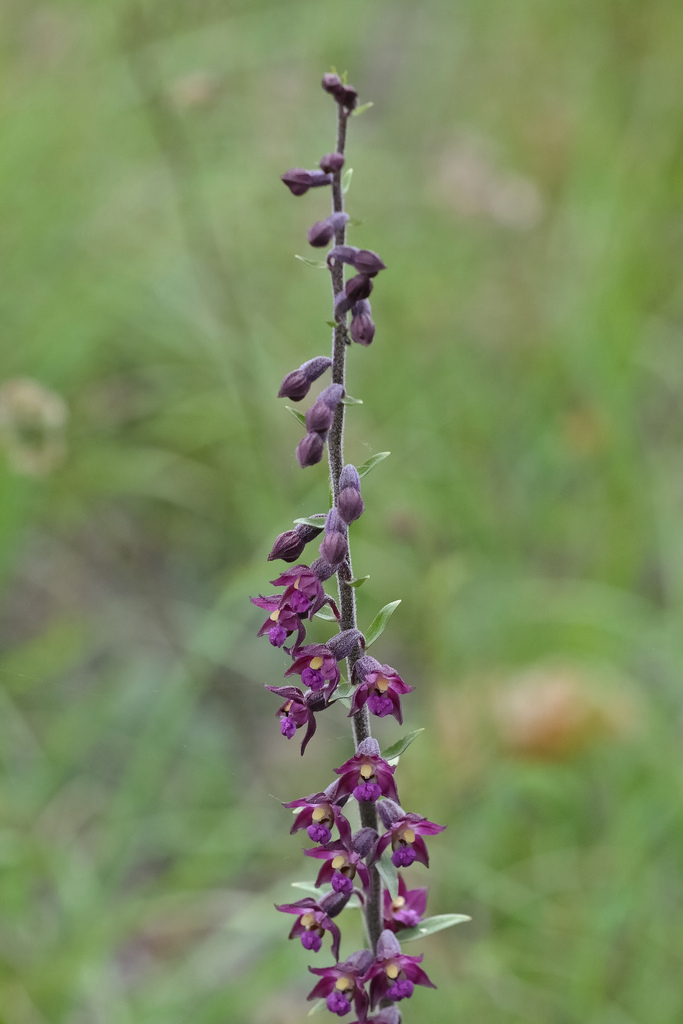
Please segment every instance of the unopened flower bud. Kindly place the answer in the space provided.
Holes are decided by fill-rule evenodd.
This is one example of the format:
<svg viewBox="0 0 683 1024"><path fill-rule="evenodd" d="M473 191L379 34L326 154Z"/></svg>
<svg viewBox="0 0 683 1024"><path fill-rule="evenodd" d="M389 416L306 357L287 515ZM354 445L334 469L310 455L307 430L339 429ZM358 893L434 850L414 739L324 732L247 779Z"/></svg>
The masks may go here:
<svg viewBox="0 0 683 1024"><path fill-rule="evenodd" d="M374 337L375 331L375 325L371 315L371 307L370 303L367 299L363 299L351 306L351 311L352 317L349 332L353 341L359 344L366 346L370 345Z"/></svg>
<svg viewBox="0 0 683 1024"><path fill-rule="evenodd" d="M364 249L360 249L353 259L352 264L357 271L368 276L373 276L387 267L375 251Z"/></svg>
<svg viewBox="0 0 683 1024"><path fill-rule="evenodd" d="M306 427L309 432L317 432L326 435L332 423L334 416L334 412L326 403L322 402L318 399L313 406L308 409L305 415Z"/></svg>
<svg viewBox="0 0 683 1024"><path fill-rule="evenodd" d="M337 506L340 515L344 522L348 524L360 518L364 510L364 503L360 491L353 488L345 488L340 490L337 502Z"/></svg>
<svg viewBox="0 0 683 1024"><path fill-rule="evenodd" d="M344 158L343 154L336 152L325 155L320 161L320 166L323 171L327 173L333 173L341 169L344 164Z"/></svg>
<svg viewBox="0 0 683 1024"><path fill-rule="evenodd" d="M359 643L364 647L364 635L357 629L349 629L339 632L326 642L326 646L338 662L344 659L350 655Z"/></svg>
<svg viewBox="0 0 683 1024"><path fill-rule="evenodd" d="M323 390L318 397L317 401L325 404L334 412L339 402L344 394L344 387L340 384L333 383Z"/></svg>
<svg viewBox="0 0 683 1024"><path fill-rule="evenodd" d="M345 295L352 305L360 300L368 298L373 288L373 282L371 278L363 274L358 274L347 281L345 285Z"/></svg>
<svg viewBox="0 0 683 1024"><path fill-rule="evenodd" d="M364 859L374 850L378 837L377 831L373 828L369 827L365 827L353 834L351 841L351 848Z"/></svg>
<svg viewBox="0 0 683 1024"><path fill-rule="evenodd" d="M316 222L307 232L307 237L310 245L316 247L324 247L331 241L337 231L341 229L349 219L348 214L341 212L333 214L324 220Z"/></svg>
<svg viewBox="0 0 683 1024"><path fill-rule="evenodd" d="M321 83L323 90L333 95L344 86L339 75L335 73L327 73L323 75Z"/></svg>
<svg viewBox="0 0 683 1024"><path fill-rule="evenodd" d="M319 356L307 361L296 370L290 372L283 380L277 397L286 397L293 401L300 401L306 396L312 383L326 371L332 364L332 360L328 357Z"/></svg>
<svg viewBox="0 0 683 1024"><path fill-rule="evenodd" d="M290 563L298 560L307 544L322 532L324 527L321 520L321 527L317 528L306 524L297 524L295 529L282 533L276 539L270 553L267 557L268 561L280 559Z"/></svg>
<svg viewBox="0 0 683 1024"><path fill-rule="evenodd" d="M322 583L334 575L334 570L325 559L319 558L314 561L310 566L311 570Z"/></svg>
<svg viewBox="0 0 683 1024"><path fill-rule="evenodd" d="M328 917L332 918L338 915L344 908L348 902L349 894L330 891L318 899L318 905L326 913Z"/></svg>
<svg viewBox="0 0 683 1024"><path fill-rule="evenodd" d="M357 103L358 94L356 89L351 86L344 86L342 90L336 92L335 97L339 103L349 110L354 109Z"/></svg>
<svg viewBox="0 0 683 1024"><path fill-rule="evenodd" d="M332 184L333 178L331 174L327 174L321 170L307 170L300 168L293 168L281 176L281 179L290 190L294 196L299 196L305 194L310 188L323 186Z"/></svg>
<svg viewBox="0 0 683 1024"><path fill-rule="evenodd" d="M335 569L343 562L348 553L348 541L344 534L334 532L326 535L320 545L320 555Z"/></svg>
<svg viewBox="0 0 683 1024"><path fill-rule="evenodd" d="M324 447L324 439L319 433L314 432L306 434L299 443L296 450L296 456L299 463L302 468L314 465L320 462L322 458Z"/></svg>
<svg viewBox="0 0 683 1024"><path fill-rule="evenodd" d="M388 829L399 820L404 817L404 810L394 801L388 798L378 804L378 810L384 826Z"/></svg>

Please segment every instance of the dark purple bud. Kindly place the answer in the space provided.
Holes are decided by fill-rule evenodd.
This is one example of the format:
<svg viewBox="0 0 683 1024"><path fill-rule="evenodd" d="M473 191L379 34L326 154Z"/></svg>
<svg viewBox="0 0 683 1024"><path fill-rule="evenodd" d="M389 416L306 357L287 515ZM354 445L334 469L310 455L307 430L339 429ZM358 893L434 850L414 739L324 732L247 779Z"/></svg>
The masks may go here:
<svg viewBox="0 0 683 1024"><path fill-rule="evenodd" d="M300 937L302 945L306 950L317 952L319 951L322 945L322 940L320 935L315 931L304 931Z"/></svg>
<svg viewBox="0 0 683 1024"><path fill-rule="evenodd" d="M309 188L318 187L331 184L333 180L332 175L326 173L320 170L307 170L300 168L293 168L281 176L281 179L295 196L299 196L305 194Z"/></svg>
<svg viewBox="0 0 683 1024"><path fill-rule="evenodd" d="M336 152L327 154L320 160L320 166L323 171L327 173L332 173L341 169L344 164L344 158L343 154Z"/></svg>
<svg viewBox="0 0 683 1024"><path fill-rule="evenodd" d="M335 872L331 880L332 889L337 893L346 895L350 895L353 890L353 883L351 879L339 872Z"/></svg>
<svg viewBox="0 0 683 1024"><path fill-rule="evenodd" d="M290 563L297 561L308 543L321 533L323 529L322 520L320 529L306 524L297 524L295 529L281 534L277 537L267 559L269 561L280 559Z"/></svg>
<svg viewBox="0 0 683 1024"><path fill-rule="evenodd" d="M320 558L311 563L310 569L322 583L334 575L334 570L326 560Z"/></svg>
<svg viewBox="0 0 683 1024"><path fill-rule="evenodd" d="M335 73L327 73L323 75L321 83L323 90L333 95L344 86L339 75Z"/></svg>
<svg viewBox="0 0 683 1024"><path fill-rule="evenodd" d="M335 569L343 562L348 553L348 542L346 536L340 533L335 532L326 535L320 545L320 555Z"/></svg>
<svg viewBox="0 0 683 1024"><path fill-rule="evenodd" d="M325 403L334 413L339 402L344 394L344 387L340 384L331 384L322 391L318 397L317 401Z"/></svg>
<svg viewBox="0 0 683 1024"><path fill-rule="evenodd" d="M318 712L328 707L326 698L324 692L313 692L311 693L306 693L304 696L305 703L308 709L312 712Z"/></svg>
<svg viewBox="0 0 683 1024"><path fill-rule="evenodd" d="M405 813L401 807L394 801L387 798L379 805L378 810L384 826L388 829L399 820L404 817Z"/></svg>
<svg viewBox="0 0 683 1024"><path fill-rule="evenodd" d="M326 259L329 268L332 262L346 263L350 264L359 250L355 247L347 245L340 245L334 247L327 255Z"/></svg>
<svg viewBox="0 0 683 1024"><path fill-rule="evenodd" d="M345 907L348 902L348 895L344 893L339 893L331 891L321 897L318 901L319 907L326 913L328 917L333 918L337 916Z"/></svg>
<svg viewBox="0 0 683 1024"><path fill-rule="evenodd" d="M351 308L352 317L350 327L350 334L353 341L364 346L370 345L374 339L375 331L375 325L371 315L371 306L369 300L365 299L354 304Z"/></svg>
<svg viewBox="0 0 683 1024"><path fill-rule="evenodd" d="M356 89L351 86L344 86L342 90L338 90L335 94L335 97L339 103L349 110L354 109L357 103L358 94Z"/></svg>
<svg viewBox="0 0 683 1024"><path fill-rule="evenodd" d="M340 475L339 484L340 488L342 489L350 487L360 491L361 485L361 479L357 470L356 467L351 464L347 464L343 468Z"/></svg>
<svg viewBox="0 0 683 1024"><path fill-rule="evenodd" d="M359 742L356 753L361 756L376 757L380 757L380 749L378 741L372 737L369 737Z"/></svg>
<svg viewBox="0 0 683 1024"><path fill-rule="evenodd" d="M338 633L326 642L326 646L338 662L349 656L358 644L364 645L364 638L362 633L357 629L349 629ZM379 746L376 753L379 754Z"/></svg>
<svg viewBox="0 0 683 1024"><path fill-rule="evenodd" d="M355 467L349 464L343 468L339 483L340 488L337 503L337 508L341 519L348 524L358 519L365 509L360 490L360 477Z"/></svg>
<svg viewBox="0 0 683 1024"><path fill-rule="evenodd" d="M323 247L331 241L337 231L341 230L349 220L348 214L342 212L338 212L331 215L324 220L316 222L307 232L307 237L310 245L316 247Z"/></svg>
<svg viewBox="0 0 683 1024"><path fill-rule="evenodd" d="M345 285L345 292L347 299L352 305L362 299L368 298L373 288L373 282L371 278L362 274L358 274L347 281Z"/></svg>
<svg viewBox="0 0 683 1024"><path fill-rule="evenodd" d="M333 410L325 403L318 399L313 406L308 409L305 415L306 426L309 433L316 432L326 435L332 423L334 416Z"/></svg>
<svg viewBox="0 0 683 1024"><path fill-rule="evenodd" d="M353 259L352 264L359 273L369 276L373 276L387 267L376 252L365 249L360 249L355 255Z"/></svg>
<svg viewBox="0 0 683 1024"><path fill-rule="evenodd" d="M351 844L353 851L357 853L364 859L371 854L378 839L378 835L375 829L369 827L365 827L356 832L352 837Z"/></svg>
<svg viewBox="0 0 683 1024"><path fill-rule="evenodd" d="M313 432L306 435L299 443L296 450L296 456L302 468L314 465L320 462L323 454L324 446L324 440L320 434Z"/></svg>
<svg viewBox="0 0 683 1024"><path fill-rule="evenodd" d="M332 364L332 360L328 357L318 356L304 363L296 370L289 373L283 380L277 397L286 397L297 402L306 396L312 382L319 378Z"/></svg>

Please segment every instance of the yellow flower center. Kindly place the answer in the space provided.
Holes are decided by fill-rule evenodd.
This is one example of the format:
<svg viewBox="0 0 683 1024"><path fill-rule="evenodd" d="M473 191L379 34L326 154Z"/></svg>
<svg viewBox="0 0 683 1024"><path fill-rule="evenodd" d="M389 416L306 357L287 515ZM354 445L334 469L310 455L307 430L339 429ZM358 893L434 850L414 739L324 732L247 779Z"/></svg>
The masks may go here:
<svg viewBox="0 0 683 1024"><path fill-rule="evenodd" d="M292 706L293 701L289 701L284 707L284 712L288 713Z"/></svg>
<svg viewBox="0 0 683 1024"><path fill-rule="evenodd" d="M304 927L308 928L315 923L315 916L311 913L305 913L301 919L301 923Z"/></svg>
<svg viewBox="0 0 683 1024"><path fill-rule="evenodd" d="M388 689L389 685L389 680L382 676L380 676L376 681L375 686L380 692L384 692Z"/></svg>
<svg viewBox="0 0 683 1024"><path fill-rule="evenodd" d="M299 589L300 581L300 577L299 579L298 577L293 586L294 588L295 589Z"/></svg>
<svg viewBox="0 0 683 1024"><path fill-rule="evenodd" d="M346 860L345 856L341 855L336 855L332 861L332 866L334 870L338 870L342 868L345 864Z"/></svg>
<svg viewBox="0 0 683 1024"><path fill-rule="evenodd" d="M319 806L314 809L312 813L312 817L313 821L319 822L323 820L326 816L326 811L324 807Z"/></svg>
<svg viewBox="0 0 683 1024"><path fill-rule="evenodd" d="M362 778L366 780L370 778L373 774L373 767L369 764L366 763L361 766L360 770L360 774Z"/></svg>
<svg viewBox="0 0 683 1024"><path fill-rule="evenodd" d="M394 963L390 963L385 970L387 976L391 979L396 979L401 969Z"/></svg>
<svg viewBox="0 0 683 1024"><path fill-rule="evenodd" d="M335 987L338 991L347 991L353 987L353 981L345 975L336 980Z"/></svg>
<svg viewBox="0 0 683 1024"><path fill-rule="evenodd" d="M399 895L392 903L392 907L394 910L398 910L402 909L406 902L405 898Z"/></svg>
<svg viewBox="0 0 683 1024"><path fill-rule="evenodd" d="M275 610L270 614L269 618L273 621L277 622L280 614L280 610Z"/></svg>
<svg viewBox="0 0 683 1024"><path fill-rule="evenodd" d="M323 657L316 657L310 660L310 668L314 670L318 670L322 667L323 663Z"/></svg>
<svg viewBox="0 0 683 1024"><path fill-rule="evenodd" d="M406 828L403 832L403 838L406 843L413 843L415 839L415 834L414 830L410 828Z"/></svg>

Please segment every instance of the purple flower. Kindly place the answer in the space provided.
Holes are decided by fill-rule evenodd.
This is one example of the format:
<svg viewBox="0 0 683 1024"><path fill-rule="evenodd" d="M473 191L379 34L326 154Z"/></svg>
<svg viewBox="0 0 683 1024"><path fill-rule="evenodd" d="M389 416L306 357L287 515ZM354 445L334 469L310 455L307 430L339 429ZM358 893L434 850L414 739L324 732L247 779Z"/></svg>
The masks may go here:
<svg viewBox="0 0 683 1024"><path fill-rule="evenodd" d="M353 341L364 346L370 345L374 339L375 331L375 325L371 315L371 303L366 299L361 299L351 307L352 317L349 330L351 337Z"/></svg>
<svg viewBox="0 0 683 1024"><path fill-rule="evenodd" d="M373 277L387 267L376 252L347 245L340 245L333 248L328 254L327 258L328 266L332 261L348 264L354 268L358 273L369 277Z"/></svg>
<svg viewBox="0 0 683 1024"><path fill-rule="evenodd" d="M337 508L340 517L344 523L349 524L358 519L364 510L364 504L361 495L360 477L356 469L352 464L344 466L340 475Z"/></svg>
<svg viewBox="0 0 683 1024"><path fill-rule="evenodd" d="M373 1008L385 998L394 1001L410 997L415 984L436 988L419 964L423 961L423 956L412 957L402 954L400 945L392 931L385 929L378 940L376 958L363 977L363 983L370 982L370 1001Z"/></svg>
<svg viewBox="0 0 683 1024"><path fill-rule="evenodd" d="M294 834L300 830L305 828L310 839L315 842L327 843L331 841L331 830L336 824L341 841L347 846L351 840L351 830L349 822L341 812L341 808L336 802L336 794L337 784L336 780L326 791L287 803L282 805L289 809L300 809L290 830L290 834Z"/></svg>
<svg viewBox="0 0 683 1024"><path fill-rule="evenodd" d="M310 245L314 247L324 247L330 242L337 232L341 230L349 220L348 214L341 212L332 213L328 218L317 222L307 231L307 238Z"/></svg>
<svg viewBox="0 0 683 1024"><path fill-rule="evenodd" d="M315 714L330 706L321 692L307 691L304 695L299 688L291 686L275 687L266 685L266 688L284 698L285 702L279 709L277 713L280 717L280 727L282 735L291 740L297 729L307 724L307 729L301 745L301 754L303 755L306 747L314 734L317 726Z"/></svg>
<svg viewBox="0 0 683 1024"><path fill-rule="evenodd" d="M319 886L326 883L331 883L334 890L338 892L352 892L352 880L358 875L365 892L369 894L371 885L370 874L364 862L364 857L373 856L376 839L363 834L364 829L351 838L350 844L346 844L341 840L335 841L313 848L304 849L304 855L324 861L319 871L315 884ZM353 841L360 836L358 844Z"/></svg>
<svg viewBox="0 0 683 1024"><path fill-rule="evenodd" d="M417 814L404 812L397 802L386 800L378 808L383 822L388 831L382 835L378 843L375 856L377 860L390 843L392 848L392 861L396 867L407 867L416 860L429 867L429 858L423 835L432 836L444 831L446 827L436 824Z"/></svg>
<svg viewBox="0 0 683 1024"><path fill-rule="evenodd" d="M300 401L306 396L312 383L317 379L331 366L332 360L328 357L319 356L305 362L296 370L290 372L283 380L277 397L286 397L293 401Z"/></svg>
<svg viewBox="0 0 683 1024"><path fill-rule="evenodd" d="M308 968L310 972L321 978L307 997L310 1000L326 997L328 1009L342 1017L349 1009L352 1001L355 1011L361 1024L367 1019L368 998L361 979L372 963L372 953L368 950L361 950L351 955L346 961L327 968Z"/></svg>
<svg viewBox="0 0 683 1024"><path fill-rule="evenodd" d="M280 600L280 607L288 607L302 617L312 618L315 613L326 603L327 599L320 580L314 571L304 564L299 564L291 569L287 570L276 579L270 582L275 586L285 586L286 588Z"/></svg>
<svg viewBox="0 0 683 1024"><path fill-rule="evenodd" d="M291 667L285 672L285 676L296 674L301 675L303 685L315 692L324 691L328 701L336 688L340 678L340 674L336 658L328 646L320 644L311 644L298 650L297 655Z"/></svg>
<svg viewBox="0 0 683 1024"><path fill-rule="evenodd" d="M401 1024L401 1016L400 1012L396 1006L393 1005L382 1010L371 1018L366 1017L364 1021L357 1021L349 1022L349 1024Z"/></svg>
<svg viewBox="0 0 683 1024"><path fill-rule="evenodd" d="M382 795L398 802L398 797L393 776L395 769L381 758L379 745L374 738L364 739L358 746L357 753L334 771L341 776L338 783L337 798L352 794L358 801L375 801Z"/></svg>
<svg viewBox="0 0 683 1024"><path fill-rule="evenodd" d="M344 165L344 157L340 152L336 152L324 155L320 161L320 166L323 171L327 173L332 173L340 170Z"/></svg>
<svg viewBox="0 0 683 1024"><path fill-rule="evenodd" d="M366 703L370 712L378 717L393 715L399 724L403 724L400 696L412 692L415 688L406 684L391 666L380 664L376 659L366 655L359 659L353 667L353 681L357 684L352 696L350 716L358 712Z"/></svg>
<svg viewBox="0 0 683 1024"><path fill-rule="evenodd" d="M281 179L290 190L293 195L298 196L305 194L310 188L323 186L332 184L333 178L331 174L327 174L321 170L307 170L300 168L293 168L281 176Z"/></svg>
<svg viewBox="0 0 683 1024"><path fill-rule="evenodd" d="M261 636L267 633L271 644L280 648L289 635L296 631L297 635L296 647L300 644L305 637L305 631L299 615L286 605L281 606L282 599L278 594L270 597L258 597L249 599L253 604L270 612L268 617L256 635Z"/></svg>
<svg viewBox="0 0 683 1024"><path fill-rule="evenodd" d="M408 890L403 877L399 875L398 896L394 901L386 888L383 894L384 905L383 910L385 928L398 933L401 929L415 927L421 922L426 910L428 889L424 887Z"/></svg>
<svg viewBox="0 0 683 1024"><path fill-rule="evenodd" d="M288 937L290 938L300 937L303 947L317 953L320 949L325 931L329 931L332 939L331 951L334 958L338 960L341 935L338 927L330 918L341 911L348 900L348 896L335 893L328 893L318 901L309 896L292 904L276 905L277 910L284 913L296 914L297 918Z"/></svg>
<svg viewBox="0 0 683 1024"><path fill-rule="evenodd" d="M287 531L278 535L267 558L268 561L281 560L288 562L295 562L302 554L307 543L323 532L325 515L321 513L321 526L317 528L306 524L297 524L293 530Z"/></svg>

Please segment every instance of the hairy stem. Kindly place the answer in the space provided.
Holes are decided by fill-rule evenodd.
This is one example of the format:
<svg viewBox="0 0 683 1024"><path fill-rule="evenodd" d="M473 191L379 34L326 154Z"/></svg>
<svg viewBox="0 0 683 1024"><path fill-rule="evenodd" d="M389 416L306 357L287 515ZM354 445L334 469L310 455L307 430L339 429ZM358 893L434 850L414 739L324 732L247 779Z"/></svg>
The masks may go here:
<svg viewBox="0 0 683 1024"><path fill-rule="evenodd" d="M339 490L339 479L344 463L344 431L345 405L340 401L328 437L328 453L333 500L336 505ZM348 556L337 572L341 619L340 630L357 628L355 589L349 585L353 577L350 549ZM368 940L374 954L381 929L381 910L382 902L381 881L377 870L374 866L371 870L371 892L364 907ZM336 324L333 334L332 360L332 381L345 387L346 352L349 342L345 314ZM371 735L368 709L365 705L353 718L353 730L355 746ZM339 103L336 151L344 155L349 112ZM359 803L361 826L378 829L378 816L374 802L364 801ZM342 169L334 172L332 191L333 212L343 212ZM334 260L331 271L333 297L337 296L344 288L343 265ZM360 653L358 647L347 660L349 679ZM345 244L346 229L343 224L335 234L335 245Z"/></svg>

